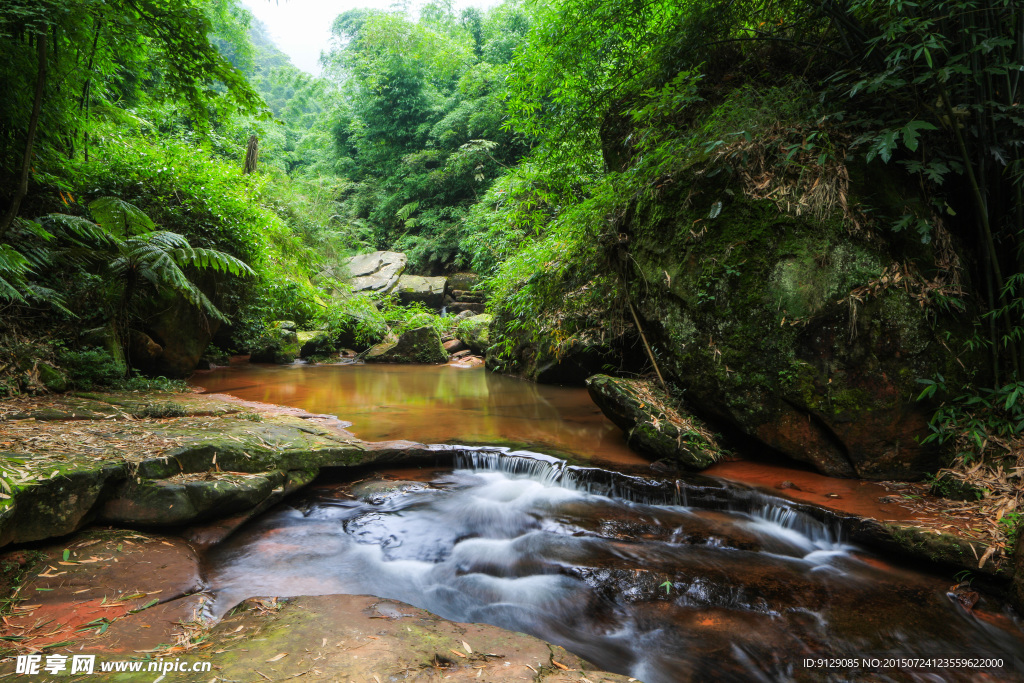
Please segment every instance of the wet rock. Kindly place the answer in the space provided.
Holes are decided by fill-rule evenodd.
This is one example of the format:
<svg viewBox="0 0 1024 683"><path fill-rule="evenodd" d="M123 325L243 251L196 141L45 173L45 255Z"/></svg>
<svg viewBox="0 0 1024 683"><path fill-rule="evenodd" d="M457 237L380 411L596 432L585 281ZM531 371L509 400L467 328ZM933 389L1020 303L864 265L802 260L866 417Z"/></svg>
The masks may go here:
<svg viewBox="0 0 1024 683"><path fill-rule="evenodd" d="M439 309L444 305L444 294L448 279L444 277L430 277L415 275L403 274L398 281L396 288L400 302L404 305L419 302L430 308Z"/></svg>
<svg viewBox="0 0 1024 683"><path fill-rule="evenodd" d="M380 504L393 495L409 491L423 490L428 487L421 482L396 480L374 479L354 484L351 489L352 496L357 499L374 504Z"/></svg>
<svg viewBox="0 0 1024 683"><path fill-rule="evenodd" d="M971 610L978 602L980 598L980 594L976 591L972 590L969 583L960 583L951 587L947 595L966 609Z"/></svg>
<svg viewBox="0 0 1024 683"><path fill-rule="evenodd" d="M485 365L485 361L483 357L471 355L467 351L467 355L460 356L460 358L451 360L449 364L453 367L466 368L477 367Z"/></svg>
<svg viewBox="0 0 1024 683"><path fill-rule="evenodd" d="M250 362L261 363L289 364L295 361L299 354L303 344L300 340L295 329L295 323L290 321L275 321L269 325L255 343L250 355Z"/></svg>
<svg viewBox="0 0 1024 683"><path fill-rule="evenodd" d="M463 341L456 339L451 339L453 340L443 342L444 349L450 354L455 354L465 350L469 351Z"/></svg>
<svg viewBox="0 0 1024 683"><path fill-rule="evenodd" d="M163 347L156 343L149 335L137 330L131 330L129 337L129 352L132 362L141 367L150 365L156 361L163 353Z"/></svg>
<svg viewBox="0 0 1024 683"><path fill-rule="evenodd" d="M442 345L439 333L432 327L425 326L406 331L399 338L397 342L380 344L372 348L364 357L367 362L439 364L447 362L448 356Z"/></svg>
<svg viewBox="0 0 1024 683"><path fill-rule="evenodd" d="M486 299L483 293L479 292L474 292L462 290L455 290L450 293L454 301L473 303L486 303Z"/></svg>
<svg viewBox="0 0 1024 683"><path fill-rule="evenodd" d="M455 316L455 321L461 321L475 316L477 313L473 311L469 310L465 310L458 312Z"/></svg>
<svg viewBox="0 0 1024 683"><path fill-rule="evenodd" d="M237 415L239 406L199 395L139 395L129 394L88 394L48 399L47 410L22 409L8 414L30 416L53 413L45 422L27 416L27 425L16 419L0 419L0 442L25 446L19 451L0 451L0 456L23 480L6 498L0 498L0 546L15 542L27 542L68 534L86 524L100 513L120 522L153 525L190 523L218 515L257 510L312 480L320 468L365 464L371 461L423 457L431 452L428 447L407 442L363 443L333 424L279 413ZM95 444L80 445L86 432Z"/></svg>
<svg viewBox="0 0 1024 683"><path fill-rule="evenodd" d="M451 360L459 360L471 355L472 351L468 349L463 349L465 350L458 351L452 354Z"/></svg>
<svg viewBox="0 0 1024 683"><path fill-rule="evenodd" d="M314 333L307 339L303 343L299 352L299 357L304 359L316 356L327 356L336 352L338 348L338 344L333 334L324 331Z"/></svg>
<svg viewBox="0 0 1024 683"><path fill-rule="evenodd" d="M354 291L370 291L382 293L388 293L394 290L407 264L407 257L402 253L386 251L377 251L372 253L355 256L345 260L350 276L349 283Z"/></svg>
<svg viewBox="0 0 1024 683"><path fill-rule="evenodd" d="M720 450L713 436L697 418L682 412L676 404L650 382L641 380L630 380L595 374L587 380L587 387L591 397L604 414L625 432L630 445L663 458L670 458L690 469L699 470L709 466L719 458Z"/></svg>
<svg viewBox="0 0 1024 683"><path fill-rule="evenodd" d="M486 352L490 345L490 327L493 321L493 316L486 314L481 314L466 318L459 322L456 328L456 337L467 347L475 353L482 354Z"/></svg>

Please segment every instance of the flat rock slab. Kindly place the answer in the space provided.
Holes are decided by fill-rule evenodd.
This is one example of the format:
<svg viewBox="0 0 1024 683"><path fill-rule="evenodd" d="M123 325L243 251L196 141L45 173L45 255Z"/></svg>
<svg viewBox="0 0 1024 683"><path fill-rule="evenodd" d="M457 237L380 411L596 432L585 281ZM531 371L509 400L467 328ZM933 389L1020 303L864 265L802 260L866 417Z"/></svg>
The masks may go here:
<svg viewBox="0 0 1024 683"><path fill-rule="evenodd" d="M115 523L163 526L195 523L216 516L260 509L311 481L322 467L352 466L377 461L392 462L411 457L430 457L430 447L408 442L365 443L350 435L336 419L277 410L272 406L242 405L193 394L146 395L96 394L84 399L98 405L93 419L10 418L44 410L65 414L77 413L82 397L51 397L44 406L28 401L13 401L0 421L0 545L38 540L68 534L97 518Z"/></svg>
<svg viewBox="0 0 1024 683"><path fill-rule="evenodd" d="M345 264L348 268L350 275L349 283L354 291L372 291L386 293L391 292L396 286L407 264L407 257L400 252L378 251L372 253L355 256L345 260Z"/></svg>
<svg viewBox="0 0 1024 683"><path fill-rule="evenodd" d="M13 594L12 608L0 631L5 638L2 651L6 654L27 653L40 649L81 652L132 652L174 642L179 621L194 619L201 602L204 585L199 558L194 549L180 538L120 530L116 531L92 530L80 534L65 544L53 544L31 551L13 551L0 556L0 564L12 572L16 565L25 565L27 572Z"/></svg>
<svg viewBox="0 0 1024 683"><path fill-rule="evenodd" d="M209 635L206 648L194 657L212 662L217 680L262 681L256 671L275 681L296 677L315 680L366 683L376 681L520 681L625 683L627 677L599 671L563 649L530 636L487 625L455 623L400 602L365 596L333 595L290 599L286 602L246 601L252 608L239 611L223 620Z"/></svg>

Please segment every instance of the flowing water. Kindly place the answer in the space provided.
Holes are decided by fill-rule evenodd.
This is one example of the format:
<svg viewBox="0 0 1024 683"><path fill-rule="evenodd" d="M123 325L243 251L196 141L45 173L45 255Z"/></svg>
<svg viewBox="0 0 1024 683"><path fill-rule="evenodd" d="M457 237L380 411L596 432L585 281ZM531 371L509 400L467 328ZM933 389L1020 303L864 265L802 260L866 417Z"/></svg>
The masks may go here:
<svg viewBox="0 0 1024 683"><path fill-rule="evenodd" d="M999 605L984 597L970 609L949 593L952 579L890 564L846 542L839 516L700 475L658 482L595 468L570 467L560 459L534 453L467 448L455 450L453 468L384 472L360 482L320 483L246 526L208 554L208 575L215 597L208 609L217 617L246 597L333 594L369 594L410 603L455 621L490 623L558 643L602 668L652 683L697 680L1024 680L1024 636L1018 623ZM530 413L545 415L552 401L531 409L522 401L495 401L491 389L475 397L481 411L501 413L501 419L529 422ZM965 657L980 667L918 666L906 659ZM440 409L460 412L459 425L474 417L457 396L447 396ZM241 397L280 403L275 381ZM299 407L349 418L352 413L314 402ZM808 668L804 661L836 657L834 669ZM391 373L387 368L403 393L417 373ZM367 402L381 406L388 398L365 392Z"/></svg>
<svg viewBox="0 0 1024 683"><path fill-rule="evenodd" d="M419 481L386 477L354 484L319 485L247 527L209 554L209 579L216 596L210 608L215 617L247 597L261 595L369 594L411 603L454 621L490 623L558 643L603 668L651 683L687 680L818 680L821 672L804 667L804 658L877 657L876 669L860 664L831 671L837 680L1016 680L1024 648L1021 631L1011 618L983 600L970 611L946 593L951 581L887 564L843 542L839 523L811 516L783 500L725 486L651 483L594 469L571 468L544 456L464 450L457 455L457 467ZM885 661L894 658L959 657L990 659L982 670L939 668L927 672Z"/></svg>

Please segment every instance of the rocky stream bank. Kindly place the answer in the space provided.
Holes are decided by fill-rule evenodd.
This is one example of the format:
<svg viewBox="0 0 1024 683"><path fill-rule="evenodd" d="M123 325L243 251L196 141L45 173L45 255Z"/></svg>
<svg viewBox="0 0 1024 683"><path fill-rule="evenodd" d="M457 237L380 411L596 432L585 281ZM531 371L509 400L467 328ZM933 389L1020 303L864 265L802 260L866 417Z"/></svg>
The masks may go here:
<svg viewBox="0 0 1024 683"><path fill-rule="evenodd" d="M6 583L2 636L7 655L87 653L145 661L178 657L213 665L212 673L180 675L177 680L283 680L308 675L326 680L386 680L377 676L403 674L412 680L453 679L575 681L624 681L626 677L602 673L558 647L492 626L453 623L401 603L362 596L249 600L215 626L201 620L206 587L202 551L227 537L247 520L306 485L326 469L452 462L453 447L399 441L370 443L355 438L336 417L212 395L120 393L18 399L6 402L0 415L0 543L9 547L0 558ZM935 564L950 574L970 569L980 587L1020 601L1020 564L970 535L970 529L906 514L880 520L844 511L841 496L826 508L794 502L802 510L840 526L849 540L889 556ZM620 484L646 491L692 490L713 498L722 484L695 474L668 481L623 474ZM124 680L150 680L153 675L123 673ZM972 588L960 588L969 603ZM787 498L785 487L771 495ZM13 671L10 658L0 670Z"/></svg>

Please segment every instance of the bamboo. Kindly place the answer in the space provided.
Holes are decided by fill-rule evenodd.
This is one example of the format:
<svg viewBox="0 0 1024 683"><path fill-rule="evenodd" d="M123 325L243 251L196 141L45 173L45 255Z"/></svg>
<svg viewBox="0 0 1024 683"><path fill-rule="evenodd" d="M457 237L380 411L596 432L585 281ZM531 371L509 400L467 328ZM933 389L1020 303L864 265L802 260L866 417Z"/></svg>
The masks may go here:
<svg viewBox="0 0 1024 683"><path fill-rule="evenodd" d="M17 216L21 202L28 191L28 179L31 167L32 154L41 111L47 73L47 38L45 33L38 35L36 43L38 67L36 89L23 160L20 182L14 199L0 225L0 240L4 237Z"/></svg>

